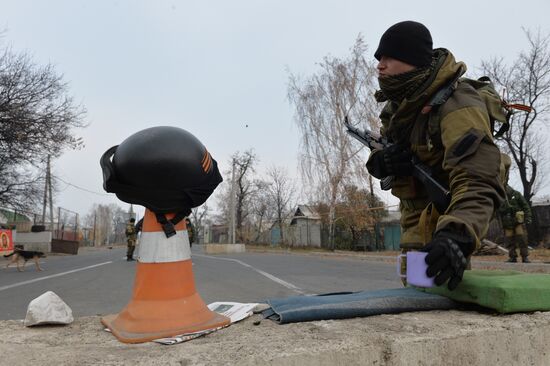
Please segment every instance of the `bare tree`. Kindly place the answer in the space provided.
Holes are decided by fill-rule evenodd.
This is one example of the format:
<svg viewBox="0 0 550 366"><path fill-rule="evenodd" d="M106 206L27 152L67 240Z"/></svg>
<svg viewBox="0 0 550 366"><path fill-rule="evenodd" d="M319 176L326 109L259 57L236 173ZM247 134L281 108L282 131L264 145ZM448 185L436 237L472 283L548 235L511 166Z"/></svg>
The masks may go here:
<svg viewBox="0 0 550 366"><path fill-rule="evenodd" d="M116 204L110 204L109 207L112 213L112 231L110 234L110 242L117 243L122 243L126 240L125 232L126 226L130 216L128 212Z"/></svg>
<svg viewBox="0 0 550 366"><path fill-rule="evenodd" d="M38 203L43 194L45 175L40 175L30 170L28 166L14 166L9 160L0 158L0 205L6 205L18 209L29 209Z"/></svg>
<svg viewBox="0 0 550 366"><path fill-rule="evenodd" d="M248 150L242 153L238 151L232 155L230 162L232 169L224 172L224 176L229 177L233 177L234 181L227 179L218 191L217 200L220 211L220 215L216 215L216 221L227 226L230 231L230 218L235 214L236 239L243 242L249 237L245 234L248 230L247 221L251 211L251 205L252 199L257 190L257 186L254 179L255 166L258 162L258 158L252 150ZM234 207L230 206L234 203ZM234 174L231 170L234 169Z"/></svg>
<svg viewBox="0 0 550 366"><path fill-rule="evenodd" d="M269 204L273 207L275 219L279 227L281 238L281 243L285 244L284 232L283 227L284 221L288 216L290 212L290 208L289 205L294 195L295 188L285 169L281 167L271 166L267 173L269 179L268 181L267 192L269 200Z"/></svg>
<svg viewBox="0 0 550 366"><path fill-rule="evenodd" d="M95 234L94 241L97 245L104 245L109 243L123 240L125 226L128 219L128 213L115 204L104 205L95 203L92 207L84 220L86 225L93 228L94 236Z"/></svg>
<svg viewBox="0 0 550 366"><path fill-rule="evenodd" d="M329 247L334 250L334 231L335 208L345 182L364 181L368 176L364 164L365 157L358 154L364 147L354 143L346 133L343 125L345 117L349 116L353 123L366 123L375 129L378 125L378 107L374 100L376 70L373 63L366 61L364 55L367 49L362 37L358 36L350 56L344 60L327 55L319 65L321 70L303 80L291 74L288 90L289 99L296 109L295 120L301 132L302 138L300 162L302 176L309 186L311 192L318 192L317 200L327 202L329 209Z"/></svg>
<svg viewBox="0 0 550 366"><path fill-rule="evenodd" d="M42 173L37 173L35 167L41 167L49 154L54 158L59 156L65 148L78 148L82 146L82 141L74 135L73 128L84 127L82 119L85 112L83 108L76 105L68 94L68 87L61 75L57 74L52 65L37 66L26 53L17 54L7 47L0 51L0 204L21 207L33 206L39 198L40 182Z"/></svg>
<svg viewBox="0 0 550 366"><path fill-rule="evenodd" d="M500 144L513 160L523 187L524 197L530 202L544 181L544 172L543 165L547 158L547 141L548 113L550 109L550 52L549 43L550 35L541 35L540 31L534 33L528 30L524 30L530 48L526 51L521 51L511 65L506 65L502 58L482 62L482 70L499 86L504 88L506 102L524 104L532 107L531 113L517 112L511 115L509 129L504 135Z"/></svg>
<svg viewBox="0 0 550 366"><path fill-rule="evenodd" d="M382 217L387 216L387 211L383 202L378 196L370 194L367 190L359 188L353 185L346 185L344 189L344 194L342 200L337 207L336 212L343 225L350 231L352 239L352 243L357 243L361 232L367 229L372 229L374 226Z"/></svg>
<svg viewBox="0 0 550 366"><path fill-rule="evenodd" d="M202 238L203 232L203 225L205 222L209 212L209 208L207 204L203 204L203 205L193 208L191 214L191 221L193 225L195 233L194 232L195 238L195 242Z"/></svg>
<svg viewBox="0 0 550 366"><path fill-rule="evenodd" d="M257 180L255 182L256 188L254 197L251 201L251 223L254 228L255 235L253 237L253 242L258 242L262 233L267 229L266 226L273 217L274 213L270 200L268 189L269 184L265 181Z"/></svg>
<svg viewBox="0 0 550 366"><path fill-rule="evenodd" d="M254 183L252 176L255 170L255 165L258 161L258 158L252 150L248 150L242 153L238 152L233 155L232 160L235 166L236 210L236 225L237 239L241 242L245 241L244 229L243 225L250 212L249 207L250 200L254 194L257 187Z"/></svg>

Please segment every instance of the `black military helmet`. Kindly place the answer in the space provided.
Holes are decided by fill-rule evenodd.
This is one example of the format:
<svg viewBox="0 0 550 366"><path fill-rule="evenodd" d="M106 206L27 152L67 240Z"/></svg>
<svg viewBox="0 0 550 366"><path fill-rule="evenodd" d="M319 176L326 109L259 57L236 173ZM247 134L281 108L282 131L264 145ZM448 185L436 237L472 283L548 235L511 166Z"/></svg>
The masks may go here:
<svg viewBox="0 0 550 366"><path fill-rule="evenodd" d="M138 132L130 136L119 145L111 148L104 153L100 162L103 171L104 189L108 192L114 193L124 202L142 205L159 214L178 212L185 216L191 212L191 208L202 205L222 180L216 162L210 155L202 143L193 135L187 131L176 127L160 126L146 129Z"/></svg>

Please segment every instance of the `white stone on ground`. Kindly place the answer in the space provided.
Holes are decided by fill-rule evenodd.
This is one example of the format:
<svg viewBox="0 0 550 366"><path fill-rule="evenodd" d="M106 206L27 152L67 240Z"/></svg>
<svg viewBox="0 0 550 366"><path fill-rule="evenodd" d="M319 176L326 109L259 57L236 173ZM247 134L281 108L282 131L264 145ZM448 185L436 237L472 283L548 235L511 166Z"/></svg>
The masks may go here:
<svg viewBox="0 0 550 366"><path fill-rule="evenodd" d="M24 324L26 326L31 326L49 324L70 324L74 320L71 309L58 295L51 291L47 291L47 292L32 300L29 304Z"/></svg>

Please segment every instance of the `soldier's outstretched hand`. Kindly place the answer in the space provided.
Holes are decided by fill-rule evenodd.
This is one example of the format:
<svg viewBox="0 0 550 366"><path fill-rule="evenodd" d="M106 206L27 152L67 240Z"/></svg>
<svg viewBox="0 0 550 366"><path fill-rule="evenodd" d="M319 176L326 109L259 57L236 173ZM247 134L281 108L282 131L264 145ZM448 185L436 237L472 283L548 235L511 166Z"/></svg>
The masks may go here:
<svg viewBox="0 0 550 366"><path fill-rule="evenodd" d="M438 287L448 281L447 285L449 290L454 290L461 281L467 265L467 258L473 251L474 246L472 240L468 237L459 235L446 231L440 231L435 235L433 240L421 250L428 253L425 260L428 265L426 273L428 277L435 277L434 282Z"/></svg>

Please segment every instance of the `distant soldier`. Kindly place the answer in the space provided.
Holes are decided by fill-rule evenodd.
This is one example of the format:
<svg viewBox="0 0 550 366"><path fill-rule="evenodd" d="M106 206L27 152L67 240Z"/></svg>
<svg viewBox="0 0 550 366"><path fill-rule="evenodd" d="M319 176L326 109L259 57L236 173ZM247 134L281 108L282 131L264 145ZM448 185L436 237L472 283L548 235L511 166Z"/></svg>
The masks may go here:
<svg viewBox="0 0 550 366"><path fill-rule="evenodd" d="M135 226L136 234L137 234L142 231L143 223L143 218L141 218L137 223Z"/></svg>
<svg viewBox="0 0 550 366"><path fill-rule="evenodd" d="M185 219L190 246L192 246L192 244L194 241L194 227L191 222L189 218L187 218Z"/></svg>
<svg viewBox="0 0 550 366"><path fill-rule="evenodd" d="M134 227L135 222L135 218L130 218L130 219L126 226L126 230L125 232L127 239L127 261L134 261L133 256L135 249L137 238L137 231L135 225Z"/></svg>
<svg viewBox="0 0 550 366"><path fill-rule="evenodd" d="M523 263L530 263L528 256L528 248L527 235L525 225L531 223L531 211L529 206L522 194L507 185L506 190L506 200L499 209L499 213L504 230L505 240L509 250L509 258L506 262L517 262L517 256L516 247L519 247Z"/></svg>

